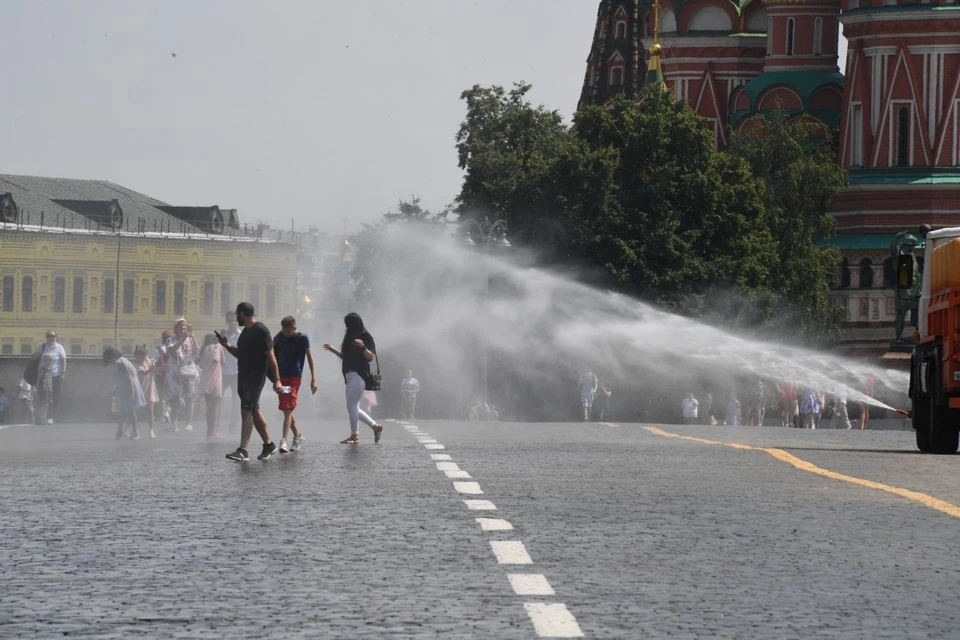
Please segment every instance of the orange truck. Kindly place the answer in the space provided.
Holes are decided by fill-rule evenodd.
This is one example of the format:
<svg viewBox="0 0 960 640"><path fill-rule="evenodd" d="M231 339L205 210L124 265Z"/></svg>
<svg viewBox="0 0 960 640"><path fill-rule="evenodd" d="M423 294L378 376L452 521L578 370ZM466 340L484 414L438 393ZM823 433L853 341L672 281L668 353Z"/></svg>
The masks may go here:
<svg viewBox="0 0 960 640"><path fill-rule="evenodd" d="M919 290L914 347L912 352L909 390L912 406L912 420L918 448L923 452L942 454L957 453L960 422L960 227L930 231L926 234L922 257L910 251L901 251L897 258L896 294L902 301L917 290L915 280L919 274L922 284Z"/></svg>

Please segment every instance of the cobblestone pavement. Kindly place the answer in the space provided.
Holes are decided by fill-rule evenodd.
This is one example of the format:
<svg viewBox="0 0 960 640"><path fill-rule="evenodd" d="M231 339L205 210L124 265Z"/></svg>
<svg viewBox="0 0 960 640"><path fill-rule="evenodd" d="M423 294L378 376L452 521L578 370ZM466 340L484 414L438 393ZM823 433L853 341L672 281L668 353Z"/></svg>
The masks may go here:
<svg viewBox="0 0 960 640"><path fill-rule="evenodd" d="M160 431L158 440L113 441L113 426L65 425L0 429L0 575L0 637L197 638L247 637L362 638L524 638L577 636L596 638L861 638L958 637L960 577L952 548L960 538L960 519L910 499L797 469L763 452L664 437L637 425L472 423L439 421L388 423L380 446L366 429L357 448L335 444L348 433L344 422L304 421L305 447L300 453L237 465L223 459L236 445L236 434L209 444L201 435ZM668 432L716 441L779 448L821 468L923 493L960 506L959 458L915 455L912 432L804 431L778 428L661 426ZM538 575L553 593L524 595L508 574ZM489 500L496 510L470 510L464 500Z"/></svg>

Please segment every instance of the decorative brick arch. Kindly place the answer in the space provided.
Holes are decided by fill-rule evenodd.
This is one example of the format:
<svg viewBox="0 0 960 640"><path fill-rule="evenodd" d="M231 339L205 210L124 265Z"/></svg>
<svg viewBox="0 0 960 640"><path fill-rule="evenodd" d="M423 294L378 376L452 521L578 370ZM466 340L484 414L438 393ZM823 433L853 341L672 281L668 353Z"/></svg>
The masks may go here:
<svg viewBox="0 0 960 640"><path fill-rule="evenodd" d="M822 139L828 139L831 134L830 126L823 120L814 114L808 113L801 113L791 117L787 121L796 122L808 123L816 126L816 137Z"/></svg>
<svg viewBox="0 0 960 640"><path fill-rule="evenodd" d="M758 111L782 109L788 111L802 111L804 107L802 99L798 92L792 86L780 84L771 86L767 89L758 97L756 107Z"/></svg>
<svg viewBox="0 0 960 640"><path fill-rule="evenodd" d="M735 127L735 130L739 133L763 134L763 130L762 120L755 115L751 115L743 118L739 121Z"/></svg>
<svg viewBox="0 0 960 640"><path fill-rule="evenodd" d="M751 109L749 94L744 90L742 86L739 86L734 88L729 100L729 113L735 113L743 111L747 111Z"/></svg>
<svg viewBox="0 0 960 640"><path fill-rule="evenodd" d="M734 31L739 24L739 17L733 4L726 0L701 0L684 5L677 16L678 27L678 31L682 32L686 32L690 30L690 24L694 17L701 13L706 9L718 9L724 13L729 20L730 27L726 29L722 29L719 31ZM719 13L714 14L719 16Z"/></svg>
<svg viewBox="0 0 960 640"><path fill-rule="evenodd" d="M826 110L839 111L842 104L842 88L837 85L826 85L816 89L810 97L809 106L810 110L815 111L824 111Z"/></svg>

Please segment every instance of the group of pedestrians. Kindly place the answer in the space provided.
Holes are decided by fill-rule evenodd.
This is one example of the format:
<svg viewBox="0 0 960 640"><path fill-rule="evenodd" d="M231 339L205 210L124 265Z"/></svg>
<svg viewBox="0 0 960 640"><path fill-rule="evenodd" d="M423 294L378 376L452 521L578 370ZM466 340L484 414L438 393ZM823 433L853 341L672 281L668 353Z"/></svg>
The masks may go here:
<svg viewBox="0 0 960 640"><path fill-rule="evenodd" d="M852 429L852 424L848 409L848 395L843 389L831 395L808 386L802 386L790 381L779 381L775 383L780 427L819 429L823 423L822 418L832 416L831 428ZM714 411L712 393L704 392L699 401L693 391L688 391L680 405L681 418L685 424L724 425L745 425L762 426L766 417L767 407L766 383L758 377L742 394L746 399L746 407L741 403L736 392L730 392L726 408L722 413ZM869 421L869 404L865 402L855 403L859 413L860 430L865 429ZM872 397L876 378L869 377L862 383L864 395Z"/></svg>
<svg viewBox="0 0 960 640"><path fill-rule="evenodd" d="M610 403L611 391L606 385L600 384L598 376L590 369L586 369L580 376L578 383L580 392L580 405L582 409L584 422L590 421L594 416L601 421L606 420L608 416Z"/></svg>
<svg viewBox="0 0 960 640"><path fill-rule="evenodd" d="M208 437L221 436L216 427L222 395L232 385L239 399L241 417L240 446L226 458L239 462L249 461L248 447L255 429L263 443L258 459L265 460L277 452L286 453L299 450L305 441L295 415L304 366L309 365L311 394L318 390L314 360L308 336L299 332L295 318L288 316L281 321L281 331L273 337L265 325L256 318L253 304L244 301L237 306L233 324L223 333L217 332L205 338L203 346L198 350L189 325L185 320L178 321L172 334L165 332L163 343L148 357L145 348L138 349L135 366L113 347L104 350L103 363L112 367L118 421L117 438L124 437L127 423L131 429L129 438L139 438L138 411L149 406L150 436L155 438L153 405L163 397L169 398L172 426L176 429L178 415L185 412L189 421L192 417L192 400L199 394L207 398ZM376 344L357 313L350 313L344 319L346 330L339 350L328 343L322 346L341 360L350 429L350 435L342 444L359 444L359 421L372 427L375 443L379 443L384 427L359 408L359 403L371 379L370 362L376 358ZM260 404L260 397L268 378L278 396L278 408L283 413L282 438L278 447L272 440ZM414 400L419 387L407 384ZM186 430L193 430L188 421Z"/></svg>

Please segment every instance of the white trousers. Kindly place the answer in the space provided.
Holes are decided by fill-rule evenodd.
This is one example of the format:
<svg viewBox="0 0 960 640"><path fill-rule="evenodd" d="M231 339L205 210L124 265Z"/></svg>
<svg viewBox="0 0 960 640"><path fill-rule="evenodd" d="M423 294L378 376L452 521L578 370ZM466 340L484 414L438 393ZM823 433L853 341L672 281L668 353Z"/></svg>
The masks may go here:
<svg viewBox="0 0 960 640"><path fill-rule="evenodd" d="M376 423L368 414L359 408L359 403L365 390L365 382L361 376L355 372L348 372L345 377L345 388L346 402L351 430L351 435L357 435L359 422L362 421L372 428Z"/></svg>

